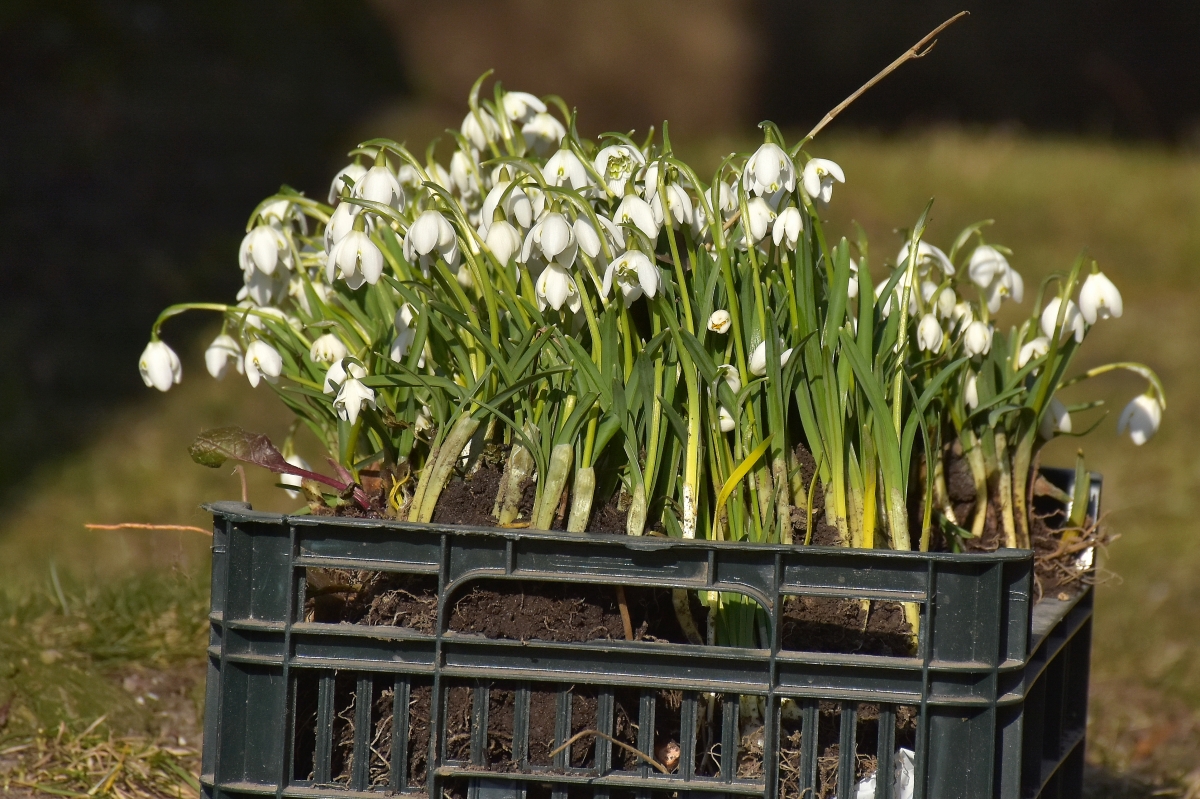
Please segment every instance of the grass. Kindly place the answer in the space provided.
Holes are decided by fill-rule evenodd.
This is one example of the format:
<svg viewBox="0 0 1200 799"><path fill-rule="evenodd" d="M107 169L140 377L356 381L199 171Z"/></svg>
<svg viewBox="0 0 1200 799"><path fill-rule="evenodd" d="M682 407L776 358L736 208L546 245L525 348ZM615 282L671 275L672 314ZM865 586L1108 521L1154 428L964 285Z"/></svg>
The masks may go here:
<svg viewBox="0 0 1200 799"><path fill-rule="evenodd" d="M873 264L894 256L901 239L891 231L912 223L929 197L937 197L929 239L945 246L959 228L980 218L998 219L989 236L1012 247L1030 294L1044 275L1067 266L1085 246L1125 294L1125 316L1095 328L1081 366L1116 359L1144 360L1159 371L1166 385L1169 405L1159 437L1140 450L1115 434L1115 415L1140 386L1119 376L1095 383L1088 391L1110 401L1111 416L1083 443L1090 467L1105 474L1105 521L1119 537L1102 560L1107 575L1097 597L1089 758L1112 774L1138 776L1159 787L1200 784L1200 620L1200 438L1200 381L1194 366L1200 340L1200 224L1200 157L1159 148L938 130L900 139L837 135L836 128L823 134L813 151L843 165L849 182L835 189L831 210L833 230L849 232L851 218L863 224L871 235ZM114 417L89 446L34 476L0 527L0 703L14 696L2 740L41 744L46 753L62 722L67 740L107 713L94 735L129 737L151 747L156 721L118 679L132 669L193 670L202 660L208 541L195 533L83 531L84 522L137 521L208 525L199 503L240 493L235 476L193 465L184 451L194 434L204 427L233 423L281 437L289 421L266 389L209 380L193 352L182 386L166 396L152 394ZM250 474L250 498L257 508L286 509L290 504L269 475ZM1075 441L1054 444L1045 461L1072 464ZM697 155L703 161L745 144L712 143ZM70 615L65 615L49 575L54 563ZM74 761L62 753L60 774ZM1118 788L1106 787L1098 795L1117 795Z"/></svg>

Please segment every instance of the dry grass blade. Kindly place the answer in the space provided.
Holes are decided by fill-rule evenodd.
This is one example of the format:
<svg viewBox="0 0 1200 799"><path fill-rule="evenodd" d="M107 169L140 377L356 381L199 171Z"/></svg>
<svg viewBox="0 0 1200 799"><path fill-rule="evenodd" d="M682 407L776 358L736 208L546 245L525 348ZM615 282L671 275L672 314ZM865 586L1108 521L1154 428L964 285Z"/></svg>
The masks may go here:
<svg viewBox="0 0 1200 799"><path fill-rule="evenodd" d="M212 531L208 529L187 525L161 524L135 523L101 524L88 523L83 526L87 529L94 530L144 529L149 530L172 530L196 532L212 537Z"/></svg>

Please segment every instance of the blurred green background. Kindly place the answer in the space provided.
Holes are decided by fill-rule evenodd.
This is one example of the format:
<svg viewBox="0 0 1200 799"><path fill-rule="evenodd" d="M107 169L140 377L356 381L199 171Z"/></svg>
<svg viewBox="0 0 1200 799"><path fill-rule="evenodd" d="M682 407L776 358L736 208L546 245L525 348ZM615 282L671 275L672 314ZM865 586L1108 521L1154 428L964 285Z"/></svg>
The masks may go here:
<svg viewBox="0 0 1200 799"><path fill-rule="evenodd" d="M322 3L62 2L0 6L0 208L7 235L0 237L1 345L8 356L0 391L0 491L9 506L0 527L0 775L5 744L64 721L82 728L105 712L114 731L193 737L202 672L208 541L194 532L84 531L83 523L134 521L207 526L200 502L239 495L238 477L191 464L185 447L201 428L234 423L279 437L290 420L270 393L233 378L219 384L205 375L200 354L211 332L203 320L172 322L165 334L184 358L184 383L165 396L141 387L135 363L157 310L172 301L228 299L240 284L235 252L249 210L283 182L317 195L357 139L384 134L417 146L460 120L469 82L490 66L510 88L559 93L579 108L585 131L647 126L668 117L675 146L705 169L729 151L753 148L756 121L769 115L795 136L959 5L894 3L672 2ZM1110 416L1083 443L1090 468L1103 473L1105 521L1118 538L1104 557L1096 620L1089 750L1092 796L1181 795L1200 786L1200 524L1198 518L1200 301L1200 76L1188 45L1200 31L1200 14L1191 6L1135 10L1114 4L996 3L973 9L928 58L903 68L823 133L810 149L843 165L848 183L835 189L829 216L834 233L852 235L852 219L869 231L875 264L899 249L898 228L910 226L930 196L936 198L929 240L945 247L964 224L994 217L988 238L1009 246L1030 290L1086 247L1125 294L1125 316L1094 328L1079 366L1129 359L1146 361L1162 375L1170 402L1158 437L1140 450L1115 434L1115 416L1140 386L1117 375L1092 382L1079 394L1108 400ZM250 474L250 498L257 508L290 508L271 475ZM1076 441L1053 445L1045 460L1070 464Z"/></svg>

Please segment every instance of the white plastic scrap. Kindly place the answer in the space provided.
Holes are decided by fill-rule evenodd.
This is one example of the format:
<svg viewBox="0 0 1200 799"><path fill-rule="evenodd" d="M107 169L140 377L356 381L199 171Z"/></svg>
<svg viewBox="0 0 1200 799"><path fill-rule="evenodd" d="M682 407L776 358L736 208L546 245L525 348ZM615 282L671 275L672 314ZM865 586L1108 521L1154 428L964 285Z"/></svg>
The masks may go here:
<svg viewBox="0 0 1200 799"><path fill-rule="evenodd" d="M895 762L895 778L893 794L894 799L913 799L915 787L915 753L911 750L902 748L897 751ZM873 774L856 783L855 799L873 799L876 795L876 774Z"/></svg>

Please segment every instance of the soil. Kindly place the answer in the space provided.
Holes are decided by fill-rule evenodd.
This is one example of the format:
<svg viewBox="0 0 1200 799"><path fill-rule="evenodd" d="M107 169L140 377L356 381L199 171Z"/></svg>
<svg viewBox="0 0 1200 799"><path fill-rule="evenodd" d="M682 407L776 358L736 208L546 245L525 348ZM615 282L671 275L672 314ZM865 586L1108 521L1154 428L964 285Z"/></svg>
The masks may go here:
<svg viewBox="0 0 1200 799"><path fill-rule="evenodd" d="M808 596L788 597L785 604L782 626L782 647L789 651L829 652L889 656L909 656L913 654L914 636L901 605L893 602L871 602Z"/></svg>

